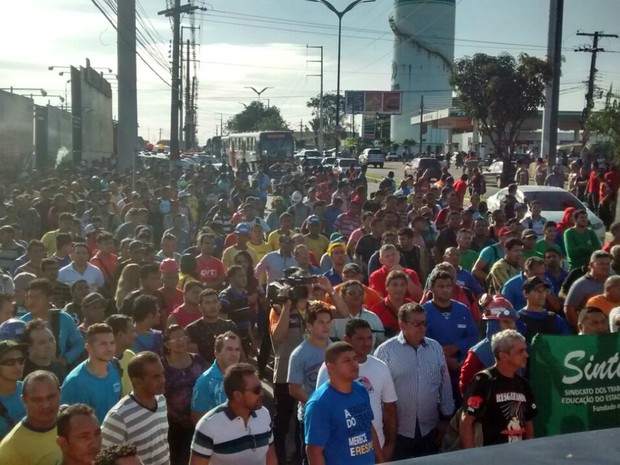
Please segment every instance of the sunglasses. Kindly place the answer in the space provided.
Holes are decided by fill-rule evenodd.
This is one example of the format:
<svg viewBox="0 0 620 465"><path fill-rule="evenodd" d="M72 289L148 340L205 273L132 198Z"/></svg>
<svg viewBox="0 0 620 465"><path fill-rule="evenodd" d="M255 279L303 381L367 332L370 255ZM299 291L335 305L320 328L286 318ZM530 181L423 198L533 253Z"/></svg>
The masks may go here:
<svg viewBox="0 0 620 465"><path fill-rule="evenodd" d="M24 357L19 357L17 358L10 358L0 361L0 365L2 366L11 367L15 366L17 364L22 365L26 362Z"/></svg>
<svg viewBox="0 0 620 465"><path fill-rule="evenodd" d="M249 391L256 395L260 395L262 392L262 385L260 384L252 388L247 388L243 390L245 391Z"/></svg>
<svg viewBox="0 0 620 465"><path fill-rule="evenodd" d="M424 320L420 321L412 321L406 322L406 323L411 325L416 328L424 327L428 327L428 322L427 320Z"/></svg>

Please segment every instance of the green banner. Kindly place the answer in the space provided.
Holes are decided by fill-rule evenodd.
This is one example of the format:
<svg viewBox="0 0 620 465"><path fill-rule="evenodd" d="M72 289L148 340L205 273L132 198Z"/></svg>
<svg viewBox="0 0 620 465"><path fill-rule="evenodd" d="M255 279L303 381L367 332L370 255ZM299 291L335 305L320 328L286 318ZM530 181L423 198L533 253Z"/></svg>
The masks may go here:
<svg viewBox="0 0 620 465"><path fill-rule="evenodd" d="M563 336L541 335L536 336L532 344L530 356L530 380L539 412L534 421L536 437L616 427L620 427L620 334L608 334L596 336Z"/></svg>

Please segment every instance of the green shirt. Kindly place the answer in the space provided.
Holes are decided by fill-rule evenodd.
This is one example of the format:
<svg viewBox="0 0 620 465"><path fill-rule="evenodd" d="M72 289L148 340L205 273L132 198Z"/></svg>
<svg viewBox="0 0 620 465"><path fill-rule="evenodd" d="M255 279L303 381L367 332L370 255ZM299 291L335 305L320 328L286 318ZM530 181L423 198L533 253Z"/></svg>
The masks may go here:
<svg viewBox="0 0 620 465"><path fill-rule="evenodd" d="M471 272L476 261L478 259L479 253L475 252L471 249L467 249L466 251L460 253L460 266L464 269Z"/></svg>
<svg viewBox="0 0 620 465"><path fill-rule="evenodd" d="M530 251L524 249L523 252L522 257L523 255L523 260L525 260L531 257L539 257L539 255L535 248L531 250L528 250Z"/></svg>
<svg viewBox="0 0 620 465"><path fill-rule="evenodd" d="M544 241L543 238L536 243L535 248L536 254L543 259L546 252L551 249L556 250L560 256L560 258L564 256L563 252L559 246L555 243L551 245Z"/></svg>
<svg viewBox="0 0 620 465"><path fill-rule="evenodd" d="M583 266L589 262L591 254L595 251L601 249L601 245L599 240L594 232L591 228L587 228L584 233L579 233L573 228L568 228L564 234L564 241L569 269L572 270Z"/></svg>

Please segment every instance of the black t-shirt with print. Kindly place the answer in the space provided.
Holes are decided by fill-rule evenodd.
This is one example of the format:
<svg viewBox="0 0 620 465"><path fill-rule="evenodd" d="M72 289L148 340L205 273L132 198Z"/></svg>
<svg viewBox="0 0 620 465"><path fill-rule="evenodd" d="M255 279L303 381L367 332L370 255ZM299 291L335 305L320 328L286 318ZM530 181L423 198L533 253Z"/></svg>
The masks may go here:
<svg viewBox="0 0 620 465"><path fill-rule="evenodd" d="M511 378L505 377L495 368L478 373L468 388L466 407L467 414L472 415L482 424L484 441L484 445L490 445L517 442L522 440L525 432L525 423L533 419L537 413L537 408L528 382L522 377L516 374Z"/></svg>
<svg viewBox="0 0 620 465"><path fill-rule="evenodd" d="M207 323L201 318L185 327L191 342L197 344L199 354L210 364L214 362L215 356L214 351L215 337L228 331L232 331L239 336L239 330L233 321L218 318L217 323Z"/></svg>

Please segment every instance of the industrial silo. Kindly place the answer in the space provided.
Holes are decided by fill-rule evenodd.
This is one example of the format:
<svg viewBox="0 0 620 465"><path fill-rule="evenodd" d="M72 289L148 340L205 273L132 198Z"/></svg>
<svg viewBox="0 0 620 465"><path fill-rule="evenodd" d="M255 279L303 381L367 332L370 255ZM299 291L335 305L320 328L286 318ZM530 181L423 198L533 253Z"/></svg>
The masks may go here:
<svg viewBox="0 0 620 465"><path fill-rule="evenodd" d="M395 0L393 15L389 18L391 28L394 34L394 51L392 67L392 90L402 92L402 115L392 116L391 139L399 144L406 139L419 139L419 124L412 125L412 118L419 120L422 97L424 102L424 112L450 108L452 92L449 82L454 55L455 17L455 0ZM445 131L437 130L427 131L423 147L445 143Z"/></svg>

